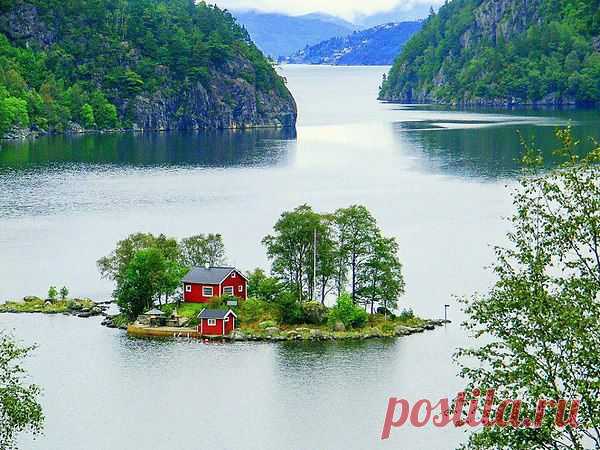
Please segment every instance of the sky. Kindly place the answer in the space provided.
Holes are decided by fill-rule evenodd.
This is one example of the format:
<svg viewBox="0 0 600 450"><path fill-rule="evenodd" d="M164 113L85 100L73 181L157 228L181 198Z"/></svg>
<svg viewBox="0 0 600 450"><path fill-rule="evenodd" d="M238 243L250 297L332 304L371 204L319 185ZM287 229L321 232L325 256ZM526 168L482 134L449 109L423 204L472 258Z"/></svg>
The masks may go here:
<svg viewBox="0 0 600 450"><path fill-rule="evenodd" d="M438 8L445 0L214 0L219 6L230 10L251 9L267 12L277 12L295 15L318 12L334 15L351 21L360 15L369 15L394 9L405 10L409 16L411 11L422 9L431 5Z"/></svg>

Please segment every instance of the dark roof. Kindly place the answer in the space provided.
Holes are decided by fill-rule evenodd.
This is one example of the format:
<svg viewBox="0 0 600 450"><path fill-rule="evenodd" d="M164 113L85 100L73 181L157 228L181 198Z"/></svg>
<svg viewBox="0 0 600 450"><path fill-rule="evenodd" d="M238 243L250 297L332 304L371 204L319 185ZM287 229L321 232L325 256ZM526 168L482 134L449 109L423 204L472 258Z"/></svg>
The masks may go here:
<svg viewBox="0 0 600 450"><path fill-rule="evenodd" d="M226 317L230 312L235 316L235 314L231 309L227 310L215 310L217 309L210 310L205 308L198 314L198 318L201 319L222 319Z"/></svg>
<svg viewBox="0 0 600 450"><path fill-rule="evenodd" d="M220 284L230 273L236 269L232 267L212 267L208 268L198 267L194 267L187 273L183 279L183 282L191 283L210 284Z"/></svg>

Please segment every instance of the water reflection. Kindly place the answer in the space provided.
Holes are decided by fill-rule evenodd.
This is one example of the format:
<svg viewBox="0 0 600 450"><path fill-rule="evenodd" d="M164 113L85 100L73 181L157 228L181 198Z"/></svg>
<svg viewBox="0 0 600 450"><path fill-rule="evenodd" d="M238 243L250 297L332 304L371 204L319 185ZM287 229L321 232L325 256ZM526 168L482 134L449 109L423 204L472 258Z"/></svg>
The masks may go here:
<svg viewBox="0 0 600 450"><path fill-rule="evenodd" d="M546 167L554 167L559 162L552 152L560 145L555 135L556 128L573 124L573 133L582 143L582 152L591 149L594 144L593 139L600 140L600 115L595 111L552 111L552 115L546 111L519 111L517 116L510 116L505 112L496 117L497 112L490 112L469 117L472 113L454 113L459 118L448 118L444 110L439 116L429 120L416 120L397 122L392 125L397 146L419 158L421 166L427 171L438 171L461 177L477 177L494 179L513 176L521 170L521 160L523 153L522 140L532 143L543 151Z"/></svg>
<svg viewBox="0 0 600 450"><path fill-rule="evenodd" d="M296 129L257 129L251 130L176 133L157 133L135 134L136 133L74 136L54 136L18 143L3 143L0 149L0 168L21 168L54 166L69 163L100 164L144 166L194 165L210 167L248 165L256 166L275 163L285 155L288 141L296 138Z"/></svg>

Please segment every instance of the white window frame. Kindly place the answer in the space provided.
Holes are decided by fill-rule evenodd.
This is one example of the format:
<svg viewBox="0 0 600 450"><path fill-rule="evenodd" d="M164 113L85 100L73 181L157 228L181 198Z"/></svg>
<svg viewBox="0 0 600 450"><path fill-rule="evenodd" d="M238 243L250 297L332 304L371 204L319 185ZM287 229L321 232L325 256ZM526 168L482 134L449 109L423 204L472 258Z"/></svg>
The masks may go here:
<svg viewBox="0 0 600 450"><path fill-rule="evenodd" d="M236 278L236 274L234 271L231 275L231 278Z"/></svg>
<svg viewBox="0 0 600 450"><path fill-rule="evenodd" d="M191 284L186 284L185 287L185 292L189 293L192 292L192 288Z"/></svg>
<svg viewBox="0 0 600 450"><path fill-rule="evenodd" d="M216 326L216 319L207 319L207 325L210 326Z"/></svg>
<svg viewBox="0 0 600 450"><path fill-rule="evenodd" d="M241 284L238 288L238 292L243 292L243 287Z"/></svg>
<svg viewBox="0 0 600 450"><path fill-rule="evenodd" d="M226 286L224 287L223 288L223 295L229 295L233 296L235 291L233 286ZM230 293L229 291L230 289Z"/></svg>
<svg viewBox="0 0 600 450"><path fill-rule="evenodd" d="M203 286L202 291L203 296L206 297L213 297L214 295L214 288L211 286ZM210 294L207 294L207 290L210 290Z"/></svg>

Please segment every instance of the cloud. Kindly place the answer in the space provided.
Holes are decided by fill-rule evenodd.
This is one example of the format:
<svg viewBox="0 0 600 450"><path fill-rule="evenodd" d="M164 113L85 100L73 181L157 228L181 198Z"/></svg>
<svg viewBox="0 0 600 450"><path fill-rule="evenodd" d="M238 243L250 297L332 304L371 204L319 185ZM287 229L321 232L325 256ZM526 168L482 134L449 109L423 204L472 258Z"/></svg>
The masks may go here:
<svg viewBox="0 0 600 450"><path fill-rule="evenodd" d="M278 12L295 15L317 12L331 14L351 20L360 15L369 15L394 9L409 13L415 9L421 9L430 5L436 7L442 4L445 0L370 0L366 1L350 0L213 0L221 7L233 10L246 9L254 9L266 12Z"/></svg>

